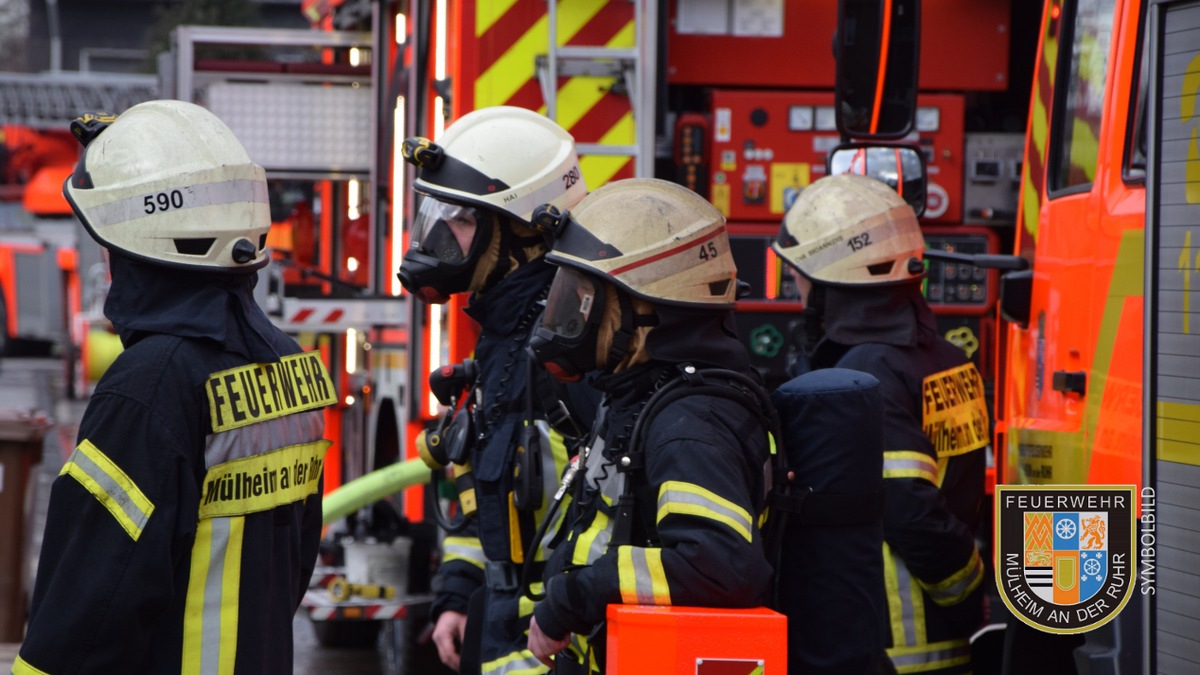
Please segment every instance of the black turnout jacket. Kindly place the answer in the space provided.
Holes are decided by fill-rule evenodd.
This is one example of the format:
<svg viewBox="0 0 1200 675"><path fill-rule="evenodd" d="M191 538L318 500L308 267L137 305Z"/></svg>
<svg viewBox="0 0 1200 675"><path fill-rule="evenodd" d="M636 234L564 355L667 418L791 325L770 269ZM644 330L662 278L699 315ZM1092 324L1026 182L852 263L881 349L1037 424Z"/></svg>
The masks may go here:
<svg viewBox="0 0 1200 675"><path fill-rule="evenodd" d="M317 354L302 353L297 344L272 326L250 296L255 276L222 277L188 274L139 263L113 253L111 264L113 283L105 308L126 347L97 385L81 423L76 446L53 485L27 633L13 673L284 673L292 671L292 621L315 565L321 526L322 463L326 447L322 408L336 398L331 381Z"/></svg>

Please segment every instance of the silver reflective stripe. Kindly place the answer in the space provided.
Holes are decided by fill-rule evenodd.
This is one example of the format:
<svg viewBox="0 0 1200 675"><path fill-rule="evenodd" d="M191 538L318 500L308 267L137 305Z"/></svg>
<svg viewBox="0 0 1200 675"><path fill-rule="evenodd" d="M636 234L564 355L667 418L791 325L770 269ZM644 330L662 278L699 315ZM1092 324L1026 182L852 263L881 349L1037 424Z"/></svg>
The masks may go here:
<svg viewBox="0 0 1200 675"><path fill-rule="evenodd" d="M937 585L928 585L921 583L924 589L936 603L942 606L947 606L959 603L981 583L984 573L982 560L977 550L973 550L971 558L966 566Z"/></svg>
<svg viewBox="0 0 1200 675"><path fill-rule="evenodd" d="M589 532L594 528L599 528L594 534L587 548L586 564L592 564L606 553L611 539L612 529L612 524L608 515L601 510L597 510L592 524L589 528Z"/></svg>
<svg viewBox="0 0 1200 675"><path fill-rule="evenodd" d="M898 591L893 598L889 598L889 602L898 602L901 609L901 620L904 633L902 643L893 638L893 644L914 645L917 641L915 619L915 608L913 602L913 580L904 563L898 556L891 554L889 549L890 556L894 562L898 584Z"/></svg>
<svg viewBox="0 0 1200 675"><path fill-rule="evenodd" d="M646 556L646 549L639 547L630 547L630 551L634 572L635 587L638 604L655 604L655 598L651 573Z"/></svg>
<svg viewBox="0 0 1200 675"><path fill-rule="evenodd" d="M447 536L443 542L444 560L448 561L458 559L475 565L482 569L486 561L479 540L475 538L465 537Z"/></svg>
<svg viewBox="0 0 1200 675"><path fill-rule="evenodd" d="M707 518L725 524L749 541L753 540L753 521L749 513L735 504L698 485L668 480L662 487L658 497L656 522L661 522L666 515L673 513Z"/></svg>
<svg viewBox="0 0 1200 675"><path fill-rule="evenodd" d="M923 478L934 484L938 484L938 465L934 459L923 453L915 451L890 451L884 453L883 474L884 478Z"/></svg>
<svg viewBox="0 0 1200 675"><path fill-rule="evenodd" d="M230 531L230 518L211 518L212 532L209 563L204 586L203 634L200 671L201 675L215 675L219 673L222 624L221 620L225 563Z"/></svg>
<svg viewBox="0 0 1200 675"><path fill-rule="evenodd" d="M73 452L69 462L73 464L93 482L104 495L94 494L113 514L134 540L138 539L153 510L152 504L146 511L135 502L140 500L149 503L137 487L124 473L119 474L129 482L129 486L121 485L93 460L88 450L98 453L100 457L105 457L92 445L86 441ZM74 473L67 467L63 468L68 474Z"/></svg>
<svg viewBox="0 0 1200 675"><path fill-rule="evenodd" d="M268 203L267 187L265 181L249 180L231 180L176 188L169 188L108 203L94 206L87 210L87 221L96 229L136 220L163 211L169 212L199 207L247 202ZM168 208L162 210L158 201L158 194L165 194ZM173 193L178 193L178 199L173 201Z"/></svg>
<svg viewBox="0 0 1200 675"><path fill-rule="evenodd" d="M227 462L280 448L307 443L321 438L324 430L324 415L319 409L271 419L209 435L206 440L205 458L207 467L213 467Z"/></svg>

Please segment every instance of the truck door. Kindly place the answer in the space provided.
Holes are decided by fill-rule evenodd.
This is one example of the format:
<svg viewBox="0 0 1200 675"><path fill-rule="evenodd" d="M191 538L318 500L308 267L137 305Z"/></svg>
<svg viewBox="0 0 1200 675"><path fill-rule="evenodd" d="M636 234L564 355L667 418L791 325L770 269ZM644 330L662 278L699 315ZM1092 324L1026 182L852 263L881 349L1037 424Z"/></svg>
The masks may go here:
<svg viewBox="0 0 1200 675"><path fill-rule="evenodd" d="M1026 322L1010 327L1007 384L1004 418L1008 434L1002 482L1028 484L1139 483L1140 418L1137 402L1141 399L1142 303L1141 264L1144 185L1141 178L1125 172L1132 82L1139 26L1137 4L1122 0L1053 0L1047 3L1035 75L1018 219L1017 252L1033 260L1032 290Z"/></svg>

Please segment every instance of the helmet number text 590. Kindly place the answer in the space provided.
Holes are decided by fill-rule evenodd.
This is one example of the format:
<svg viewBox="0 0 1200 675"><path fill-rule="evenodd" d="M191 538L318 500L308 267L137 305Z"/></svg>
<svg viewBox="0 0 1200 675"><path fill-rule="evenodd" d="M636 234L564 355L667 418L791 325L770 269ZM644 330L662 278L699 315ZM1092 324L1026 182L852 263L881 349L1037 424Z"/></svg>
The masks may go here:
<svg viewBox="0 0 1200 675"><path fill-rule="evenodd" d="M144 211L147 215L172 209L178 209L183 207L183 196L181 190L172 190L169 192L160 192L156 194L148 195L144 196Z"/></svg>

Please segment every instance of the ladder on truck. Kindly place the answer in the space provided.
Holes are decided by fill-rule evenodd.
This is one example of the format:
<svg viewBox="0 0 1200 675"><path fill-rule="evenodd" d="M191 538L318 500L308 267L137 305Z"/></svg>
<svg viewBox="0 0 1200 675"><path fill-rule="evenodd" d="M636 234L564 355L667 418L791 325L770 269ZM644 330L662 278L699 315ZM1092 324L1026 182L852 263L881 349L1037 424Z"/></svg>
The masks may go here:
<svg viewBox="0 0 1200 675"><path fill-rule="evenodd" d="M156 76L113 73L58 71L42 73L0 73L0 124L20 125L38 129L55 129L66 130L72 120L84 113L102 111L118 114L138 103L158 98L158 82Z"/></svg>
<svg viewBox="0 0 1200 675"><path fill-rule="evenodd" d="M559 13L558 0L548 0L548 54L537 57L537 72L549 118L558 122L559 78L580 76L591 77L613 77L623 85L628 97L635 128L633 144L576 143L579 156L594 155L628 156L634 159L634 174L638 177L653 177L655 156L656 72L659 10L657 0L630 0L634 12L635 34L634 46L623 48L604 45L558 45Z"/></svg>

